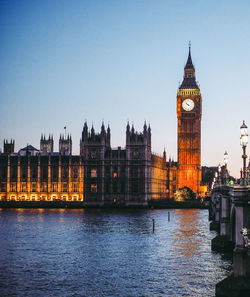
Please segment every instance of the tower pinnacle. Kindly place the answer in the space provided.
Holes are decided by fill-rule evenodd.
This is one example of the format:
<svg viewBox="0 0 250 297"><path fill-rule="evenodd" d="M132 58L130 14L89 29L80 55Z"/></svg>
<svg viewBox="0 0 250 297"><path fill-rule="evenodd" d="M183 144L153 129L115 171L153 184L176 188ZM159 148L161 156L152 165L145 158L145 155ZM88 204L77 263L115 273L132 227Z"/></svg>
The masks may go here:
<svg viewBox="0 0 250 297"><path fill-rule="evenodd" d="M196 82L195 75L195 69L192 61L191 54L191 44L189 41L189 51L188 58L186 64L184 68L184 75L182 83L179 88L180 89L199 89L199 88Z"/></svg>
<svg viewBox="0 0 250 297"><path fill-rule="evenodd" d="M186 70L187 69L194 70L194 67L192 62L191 53L191 43L189 40L189 52L187 61L186 65L184 69Z"/></svg>

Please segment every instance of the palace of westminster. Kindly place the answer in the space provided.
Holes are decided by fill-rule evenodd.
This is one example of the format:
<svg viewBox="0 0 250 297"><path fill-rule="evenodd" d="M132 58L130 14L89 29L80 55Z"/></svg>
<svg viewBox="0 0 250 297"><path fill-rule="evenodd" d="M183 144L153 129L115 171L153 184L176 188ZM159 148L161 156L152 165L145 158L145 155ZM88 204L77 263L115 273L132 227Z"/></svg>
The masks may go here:
<svg viewBox="0 0 250 297"><path fill-rule="evenodd" d="M178 162L167 160L165 149L162 156L154 155L151 150L151 127L144 124L142 132L137 132L128 122L126 129L126 147L114 149L110 146L111 134L110 127L105 128L102 122L100 133L96 133L93 127L89 130L87 123L84 123L80 144L80 155L72 155L72 140L69 134L61 135L59 141L59 152L54 152L54 141L51 135L47 138L42 134L40 141L40 150L29 145L15 153L14 148L14 141L4 140L3 153L0 153L0 200L5 201L15 200L20 201L81 201L87 205L147 205L150 199L164 199L173 198L176 190L186 186L193 190L197 196L204 196L207 188L201 185L201 114L202 100L199 87L196 82L195 75L195 69L193 65L189 47L189 53L182 83L179 88L177 94L178 146Z"/></svg>

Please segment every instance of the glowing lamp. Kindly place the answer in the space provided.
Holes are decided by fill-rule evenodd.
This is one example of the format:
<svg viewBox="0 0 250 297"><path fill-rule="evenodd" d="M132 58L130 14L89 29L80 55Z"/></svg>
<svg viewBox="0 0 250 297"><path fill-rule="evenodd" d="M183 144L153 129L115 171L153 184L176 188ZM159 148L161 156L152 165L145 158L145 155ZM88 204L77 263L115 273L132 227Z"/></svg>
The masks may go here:
<svg viewBox="0 0 250 297"><path fill-rule="evenodd" d="M225 151L224 156L224 163L226 167L228 163L228 155L227 151Z"/></svg>
<svg viewBox="0 0 250 297"><path fill-rule="evenodd" d="M248 143L248 135L243 135L245 136L241 136L240 141L240 143L242 147L246 147Z"/></svg>
<svg viewBox="0 0 250 297"><path fill-rule="evenodd" d="M245 123L245 121L243 121L243 123L241 127L240 128L241 134L240 139L240 143L242 147L247 146L248 142L248 128Z"/></svg>
<svg viewBox="0 0 250 297"><path fill-rule="evenodd" d="M240 143L242 147L243 151L243 156L242 154L243 162L243 177L242 182L244 186L245 184L246 186L247 182L246 161L247 157L246 152L246 147L248 143L248 130L247 132L248 127L246 125L244 120L243 123L241 127L240 128L241 134L240 139Z"/></svg>

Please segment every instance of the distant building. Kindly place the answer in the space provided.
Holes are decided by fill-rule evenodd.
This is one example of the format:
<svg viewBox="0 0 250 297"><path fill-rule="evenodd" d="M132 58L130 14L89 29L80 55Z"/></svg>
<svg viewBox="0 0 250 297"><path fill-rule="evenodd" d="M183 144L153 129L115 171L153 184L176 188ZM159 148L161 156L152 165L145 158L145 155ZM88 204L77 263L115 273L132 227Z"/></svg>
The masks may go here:
<svg viewBox="0 0 250 297"><path fill-rule="evenodd" d="M100 133L96 133L93 126L89 132L85 121L80 142L80 155L72 155L72 141L70 135L60 135L59 144L59 152L53 152L53 135L46 139L45 135L41 135L40 150L29 145L15 153L14 148L14 141L8 142L4 140L4 153L0 154L0 200L43 201L61 200L66 201L82 201L87 205L136 205L141 206L146 205L150 199L164 199L173 197L176 187L176 180L177 168L176 164L170 160L166 162L166 152L164 151L163 156L157 156L151 152L151 127L144 124L143 131L139 133L135 131L134 127L127 124L126 133L126 147L110 148L111 134L110 127L107 128L102 124Z"/></svg>
<svg viewBox="0 0 250 297"><path fill-rule="evenodd" d="M38 155L40 151L32 146L33 145L27 145L27 146L19 150L18 154L21 156L25 156L27 155L34 156Z"/></svg>
<svg viewBox="0 0 250 297"><path fill-rule="evenodd" d="M174 194L179 188L188 187L198 196L204 197L207 191L207 186L202 181L201 154L201 129L202 99L199 87L196 81L195 72L191 57L190 47L186 65L184 69L184 77L177 94L178 146L178 163L167 159L165 149L161 157L151 152L151 127L144 124L142 132L136 132L133 125L126 124L126 147L111 148L110 142L111 138L111 131L102 124L100 133L96 133L93 126L89 132L87 122L84 123L80 145L80 155L72 156L72 136L66 133L60 135L59 144L59 152L54 152L54 142L52 134L47 138L42 134L40 142L40 151L29 144L17 153L14 152L14 140L8 141L4 139L4 149L0 156L0 200L62 200L69 201L73 200L82 201L87 205L108 205L112 204L129 205L146 205L150 199L162 199L173 198Z"/></svg>

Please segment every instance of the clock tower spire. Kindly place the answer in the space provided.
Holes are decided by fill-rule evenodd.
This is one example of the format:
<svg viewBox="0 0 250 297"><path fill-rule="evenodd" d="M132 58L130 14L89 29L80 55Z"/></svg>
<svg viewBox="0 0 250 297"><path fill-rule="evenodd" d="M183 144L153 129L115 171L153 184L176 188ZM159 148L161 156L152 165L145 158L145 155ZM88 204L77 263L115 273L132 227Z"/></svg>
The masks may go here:
<svg viewBox="0 0 250 297"><path fill-rule="evenodd" d="M201 114L202 100L200 90L196 80L194 67L191 56L191 46L189 42L189 52L186 64L184 68L184 74L182 83L179 88L177 94L177 109L178 131L178 189L186 186L190 188L199 196L200 192L201 172Z"/></svg>

